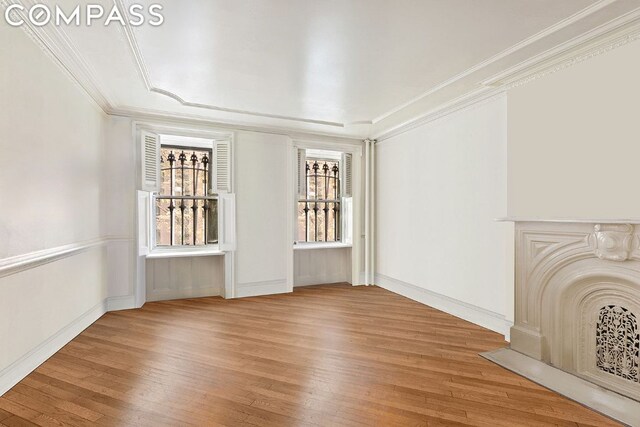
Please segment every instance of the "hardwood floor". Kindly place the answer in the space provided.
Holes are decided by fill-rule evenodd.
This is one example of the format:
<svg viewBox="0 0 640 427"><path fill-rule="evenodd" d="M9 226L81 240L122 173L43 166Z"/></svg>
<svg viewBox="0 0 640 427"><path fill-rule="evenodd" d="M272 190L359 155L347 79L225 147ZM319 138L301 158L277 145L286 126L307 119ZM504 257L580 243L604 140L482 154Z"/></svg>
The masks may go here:
<svg viewBox="0 0 640 427"><path fill-rule="evenodd" d="M345 284L298 288L293 294L232 300L206 298L149 303L141 309L106 314L6 394L0 398L0 424L8 426L49 425L161 426L166 425L290 426L295 425L349 426L354 425L423 425L540 426L618 425L610 420L481 358L477 353L507 345L500 335L377 287L352 287Z"/></svg>

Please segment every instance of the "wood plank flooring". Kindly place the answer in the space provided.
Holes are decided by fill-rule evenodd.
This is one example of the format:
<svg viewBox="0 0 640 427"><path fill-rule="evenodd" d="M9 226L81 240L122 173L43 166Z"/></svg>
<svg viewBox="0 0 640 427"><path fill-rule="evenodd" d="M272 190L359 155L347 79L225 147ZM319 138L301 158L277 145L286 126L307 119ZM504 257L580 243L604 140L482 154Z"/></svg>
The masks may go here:
<svg viewBox="0 0 640 427"><path fill-rule="evenodd" d="M481 358L477 353L505 346L502 336L377 287L352 287L348 285L327 285L295 289L293 294L232 300L206 298L147 303L142 309L108 313L0 398L0 424L7 426L53 425L152 426L203 425L251 426L356 426L369 425L392 426L470 425L485 426L609 426L618 424Z"/></svg>

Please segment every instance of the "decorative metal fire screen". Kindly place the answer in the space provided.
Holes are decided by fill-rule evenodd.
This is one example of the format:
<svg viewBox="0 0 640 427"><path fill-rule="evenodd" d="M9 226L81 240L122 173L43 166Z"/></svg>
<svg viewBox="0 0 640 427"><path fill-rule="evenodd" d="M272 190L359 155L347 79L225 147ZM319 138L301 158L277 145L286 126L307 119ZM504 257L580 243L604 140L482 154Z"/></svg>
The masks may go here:
<svg viewBox="0 0 640 427"><path fill-rule="evenodd" d="M329 241L340 241L340 221L341 197L339 161L335 161L315 159L309 159L306 163L306 198L298 200L298 241L310 242Z"/></svg>
<svg viewBox="0 0 640 427"><path fill-rule="evenodd" d="M217 197L210 194L212 188L210 174L211 150L179 147L161 146L161 188L159 193L156 197L156 246L192 245L217 244Z"/></svg>
<svg viewBox="0 0 640 427"><path fill-rule="evenodd" d="M608 305L600 309L596 330L596 364L598 369L629 381L640 382L639 364L640 354L640 337L636 315L623 307L615 305Z"/></svg>

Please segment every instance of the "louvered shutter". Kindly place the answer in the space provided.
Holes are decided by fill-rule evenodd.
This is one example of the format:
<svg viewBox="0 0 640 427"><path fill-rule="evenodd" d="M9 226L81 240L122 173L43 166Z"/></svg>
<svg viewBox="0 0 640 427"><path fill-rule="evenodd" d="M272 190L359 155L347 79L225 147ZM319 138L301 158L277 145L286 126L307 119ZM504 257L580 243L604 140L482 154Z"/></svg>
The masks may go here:
<svg viewBox="0 0 640 427"><path fill-rule="evenodd" d="M297 191L299 199L306 199L307 193L307 188L306 190L307 183L306 174L306 150L302 149L297 149L297 168L298 172L297 183Z"/></svg>
<svg viewBox="0 0 640 427"><path fill-rule="evenodd" d="M218 203L218 235L219 249L222 251L234 251L236 248L236 235L235 218L236 214L235 201L235 194L227 193L219 194Z"/></svg>
<svg viewBox="0 0 640 427"><path fill-rule="evenodd" d="M231 187L232 160L231 151L231 144L229 140L214 140L215 164L215 169L213 172L213 191L218 194L223 193L231 193Z"/></svg>
<svg viewBox="0 0 640 427"><path fill-rule="evenodd" d="M352 197L353 192L353 182L352 175L353 165L352 154L348 153L344 153L342 156L342 197Z"/></svg>
<svg viewBox="0 0 640 427"><path fill-rule="evenodd" d="M159 191L160 185L160 137L156 134L145 131L141 131L141 139L140 143L141 147L141 164L142 168L141 175L141 189L148 191Z"/></svg>

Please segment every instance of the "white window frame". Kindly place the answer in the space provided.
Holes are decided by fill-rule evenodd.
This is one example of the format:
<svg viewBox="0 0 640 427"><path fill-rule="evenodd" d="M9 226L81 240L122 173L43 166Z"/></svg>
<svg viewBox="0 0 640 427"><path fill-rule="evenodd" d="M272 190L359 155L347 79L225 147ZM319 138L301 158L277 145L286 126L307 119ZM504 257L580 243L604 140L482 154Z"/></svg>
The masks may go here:
<svg viewBox="0 0 640 427"><path fill-rule="evenodd" d="M153 214L151 215L150 224L150 232L151 242L150 251L147 257L152 259L157 258L180 257L203 256L218 254L223 254L219 247L219 243L194 246L195 245L182 245L158 246L156 241L157 227L157 215L155 211L158 194L157 192L152 192L150 201ZM208 172L208 182L213 184L213 165L215 157L214 144L214 140L206 138L194 137L188 137L170 134L158 134L160 138L160 147L164 146L179 147L187 149L195 148L197 149L210 150L212 166Z"/></svg>
<svg viewBox="0 0 640 427"><path fill-rule="evenodd" d="M231 148L230 162L233 166L233 145L234 134L232 133L188 129L165 125L142 123L134 123L136 132L152 132L160 136L159 146L166 145L212 149L212 166L208 172L212 175L208 178L213 179L214 168L213 164L216 156L215 147L215 141L228 141ZM221 243L197 246L189 245L178 245L160 247L156 245L156 222L157 218L155 211L157 191L150 192L149 203L148 238L148 251L145 256L148 259L223 255L227 252L235 250L235 242L231 245L226 244L223 250ZM227 235L231 229L235 235L235 219L233 218L233 224L225 224L224 231ZM234 182L231 178L229 195L225 194L225 199L232 195ZM219 239L221 231L218 220L218 233ZM219 209L221 201L220 194L218 194ZM236 214L233 210L223 214ZM219 210L218 215L222 214ZM233 169L230 174L233 175Z"/></svg>
<svg viewBox="0 0 640 427"><path fill-rule="evenodd" d="M295 186L294 192L295 192L293 223L294 233L295 238L293 244L293 249L298 250L340 248L349 248L353 247L353 239L345 239L345 236L353 236L354 230L354 217L355 213L352 208L352 197L342 197L340 206L341 226L341 241L315 242L305 242L297 240L298 233L297 226L297 221L298 217L297 213L299 197L297 189L298 187L299 172L297 161L297 150L302 149L311 154L307 157L313 158L314 154L320 154L320 152L331 152L339 162L341 171L344 170L344 163L342 159L342 154L361 155L361 147L337 143L329 142L301 141L299 140L293 142L293 148L296 152L294 156ZM348 213L351 217L345 225L345 221ZM322 157L317 155L315 157Z"/></svg>

